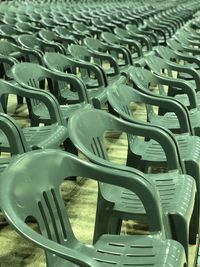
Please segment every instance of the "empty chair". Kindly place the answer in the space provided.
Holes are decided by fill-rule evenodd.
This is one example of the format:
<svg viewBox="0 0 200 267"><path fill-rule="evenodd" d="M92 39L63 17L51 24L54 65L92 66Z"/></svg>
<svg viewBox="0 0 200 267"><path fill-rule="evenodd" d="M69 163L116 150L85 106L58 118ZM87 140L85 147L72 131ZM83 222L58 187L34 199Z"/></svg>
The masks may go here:
<svg viewBox="0 0 200 267"><path fill-rule="evenodd" d="M20 235L29 240L41 248L45 250L46 260L48 266L61 266L63 265L87 267L113 266L147 265L164 266L171 265L174 267L187 267L183 248L180 243L173 240L165 239L166 234L163 226L167 224L166 215L160 204L160 198L152 182L147 180L142 174L135 171L121 171L95 165L91 163L85 162L69 154L53 150L45 150L38 153L37 151L27 153L20 157L9 166L2 176L0 183L0 206L8 221ZM115 186L124 186L128 189L137 194L146 209L150 224L155 231L147 235L119 236L121 235L102 235L94 245L86 245L78 240L75 236L62 198L59 192L61 184L65 178L73 175L78 175L91 178L100 182L113 184ZM38 224L39 231L35 231L28 225L23 222L29 216L34 217Z"/></svg>
<svg viewBox="0 0 200 267"><path fill-rule="evenodd" d="M66 74L53 72L48 69L43 67L40 65L32 63L19 63L14 66L12 70L13 76L16 82L25 88L34 90L39 89L44 90L44 85L46 81L46 87L57 99L60 104L61 113L64 119L67 120L75 110L80 109L89 108L91 107L87 92L83 83L79 78L74 75L70 74ZM36 126L40 123L44 123L48 125L51 121L48 114L47 110L43 103L39 101L28 101L28 107L30 111L32 125ZM62 92L66 93L64 92L69 91L68 97L62 97Z"/></svg>
<svg viewBox="0 0 200 267"><path fill-rule="evenodd" d="M35 92L18 87L3 80L0 80L0 85L1 89L0 94L0 98L5 94L7 95L12 94L17 95L22 97L26 97L30 99L37 100L41 101L45 107L48 114L49 121L49 125L33 127L29 126L23 128L22 131L25 137L29 149L48 148L58 148L63 142L65 146L65 141L68 137L68 131L66 125L66 123L62 117L60 113L59 105L51 95L43 91L39 92L39 91ZM2 139L0 147L1 147L1 151L10 151L10 147L7 142L7 139ZM0 109L2 113L3 111L2 105Z"/></svg>
<svg viewBox="0 0 200 267"><path fill-rule="evenodd" d="M94 108L100 108L106 104L107 102L107 97L106 92L107 82L105 79L104 73L102 73L102 71L99 66L92 64L80 62L73 59L57 53L45 53L44 57L44 61L47 67L53 71L57 71L67 73L72 73L79 76L83 81L85 84L87 88L87 93L89 98L93 104ZM67 97L67 91L64 93L63 91L63 97ZM78 68L78 73L77 71Z"/></svg>
<svg viewBox="0 0 200 267"><path fill-rule="evenodd" d="M114 57L119 67L121 73L122 72L127 74L128 77L129 70L130 68L133 64L132 58L129 50L124 47L122 47L118 45L113 46L104 42L101 41L94 38L86 37L84 40L84 44L92 51L93 51L98 54L105 53L103 54L107 53Z"/></svg>
<svg viewBox="0 0 200 267"><path fill-rule="evenodd" d="M118 115L122 118L130 122L145 125L149 125L143 120L139 120L136 116L134 111L133 106L140 103L145 104L146 110L150 111L153 107L158 106L163 107L173 108L174 103L169 99L164 100L152 95L144 94L144 93L125 85L122 85L114 87L109 87L107 92L108 98L109 103ZM181 134L173 136L176 138L180 152L181 160L185 165L185 169L186 173L190 175L195 179L199 198L200 200L200 170L199 166L200 158L200 138L196 136L191 136L190 131L188 126L187 128L187 118L184 114L184 110L182 110L182 114L177 112L181 128ZM166 158L164 154L161 146L156 142L148 139L144 140L140 139L135 136L130 136L128 142L129 140L129 147L126 165L136 167L144 170L150 166L162 166L166 167ZM197 223L198 225L199 216L197 213Z"/></svg>
<svg viewBox="0 0 200 267"><path fill-rule="evenodd" d="M200 101L200 74L194 69L190 67L184 66L159 57L154 55L153 55L146 57L145 61L150 70L151 70L159 75L162 75L163 77L167 77L172 80L171 81L171 85L167 94L173 96L182 103L190 109L195 107L195 104L191 104L191 101L192 102L196 103L199 107ZM187 86L192 87L185 92L179 89L176 89L175 84L173 87L173 82L177 81L175 80L177 79L173 77L173 71L175 71L176 72L178 77L182 76L182 72L190 77L191 77L191 81L187 80ZM182 80L183 84L186 81ZM180 79L177 80L181 81Z"/></svg>
<svg viewBox="0 0 200 267"><path fill-rule="evenodd" d="M103 40L109 44L114 46L117 45L121 45L126 47L131 55L134 64L140 62L141 58L142 56L143 58L143 53L141 44L136 40L126 38L122 38L112 33L108 32L103 32L102 35L101 34Z"/></svg>
<svg viewBox="0 0 200 267"><path fill-rule="evenodd" d="M154 139L160 144L165 152L168 164L169 173L150 174L146 174L149 180L153 180L159 192L163 209L165 209L171 221L171 229L172 237L181 242L186 250L186 255L188 250L189 226L191 218L191 207L195 209L193 216L198 211L193 207L196 187L194 179L185 175L181 174L180 170L179 155L179 151L177 150L176 141L162 129L162 130L152 126L148 127L123 121L103 111L95 110L76 112L71 118L68 125L70 138L75 146L86 156L92 161L100 165L111 166L116 169L131 170L131 167L122 166L118 164L110 163L105 147L104 140L105 132L112 130L119 132L124 132L128 134ZM133 219L145 221L145 213L137 198L124 189L116 188L100 182L99 187L98 204L96 218L96 226L94 236L94 242L101 234L108 233L120 233L121 223L123 219ZM179 190L188 188L187 182L192 183L192 187L190 184L190 197L186 201L188 206L183 215L182 211L183 196L187 196ZM170 200L166 202L166 197L170 192ZM197 230L192 227L194 232L196 237ZM95 125L93 121L99 121ZM90 127L91 123L93 126L91 131ZM189 217L186 217L189 211ZM165 187L166 183L169 187ZM182 226L179 225L181 221ZM184 185L180 184L187 183Z"/></svg>
<svg viewBox="0 0 200 267"><path fill-rule="evenodd" d="M190 110L188 110L186 106L182 105L178 100L178 102L182 107L185 111L187 115L191 130L191 133L199 136L200 132L199 117L199 112L197 103L196 94L190 86L186 81L176 79L172 80L172 79L165 76L158 75L157 73L152 73L151 71L141 68L135 68L130 74L131 79L136 87L137 88L142 91L146 94L157 95L158 98L168 98L176 100L174 97L167 96L165 90L164 86L173 86L177 88L181 91L188 94L189 99L190 103ZM180 125L174 112L166 107L164 110L159 110L159 114L152 112L148 112L148 120L157 125L159 125L169 129L175 133L180 133ZM154 90L157 84L159 90L153 91L152 85L153 83Z"/></svg>
<svg viewBox="0 0 200 267"><path fill-rule="evenodd" d="M125 72L120 73L120 70L118 65L114 57L106 53L95 52L83 46L79 45L70 45L69 50L70 54L76 59L82 61L98 64L103 69L107 76L109 84L118 83L126 83L128 76L127 78L127 73Z"/></svg>

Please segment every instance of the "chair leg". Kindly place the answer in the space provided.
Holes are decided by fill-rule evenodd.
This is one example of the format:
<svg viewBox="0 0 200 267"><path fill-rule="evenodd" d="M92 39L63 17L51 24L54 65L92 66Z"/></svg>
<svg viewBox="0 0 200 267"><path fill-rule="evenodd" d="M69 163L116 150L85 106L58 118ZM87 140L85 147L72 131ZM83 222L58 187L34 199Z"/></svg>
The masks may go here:
<svg viewBox="0 0 200 267"><path fill-rule="evenodd" d="M78 156L78 151L76 147L74 145L68 137L63 143L64 149L64 150L77 156ZM74 181L78 180L77 179L77 178L76 176L72 176L72 177L67 178Z"/></svg>
<svg viewBox="0 0 200 267"><path fill-rule="evenodd" d="M122 220L117 217L113 216L112 216L109 221L109 226L108 233L110 234L119 235L121 231L122 221Z"/></svg>
<svg viewBox="0 0 200 267"><path fill-rule="evenodd" d="M196 244L196 241L197 235L199 232L199 212L198 197L196 193L195 202L195 203L192 216L190 221L189 232L189 243L192 244Z"/></svg>
<svg viewBox="0 0 200 267"><path fill-rule="evenodd" d="M183 248L184 246L187 262L188 260L188 254L189 236L189 226L185 218L179 214L173 214L173 216L170 216L170 221L172 232L173 239L174 239L183 245Z"/></svg>
<svg viewBox="0 0 200 267"><path fill-rule="evenodd" d="M109 227L110 217L112 212L113 206L111 203L109 203L106 201L105 200L99 192L98 196L96 214L95 224L93 240L93 245L98 240L101 235L110 233L109 232Z"/></svg>

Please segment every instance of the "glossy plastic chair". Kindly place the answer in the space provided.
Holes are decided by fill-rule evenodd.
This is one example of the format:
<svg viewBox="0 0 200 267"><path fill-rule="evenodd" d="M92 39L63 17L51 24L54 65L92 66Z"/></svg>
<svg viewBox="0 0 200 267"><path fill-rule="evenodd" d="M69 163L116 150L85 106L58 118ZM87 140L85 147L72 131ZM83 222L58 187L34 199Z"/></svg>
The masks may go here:
<svg viewBox="0 0 200 267"><path fill-rule="evenodd" d="M157 46L158 44L158 38L156 34L150 31L146 31L139 28L135 25L131 24L127 24L126 27L127 31L131 34L138 35L142 37L143 36L145 36L149 38L150 39L153 46Z"/></svg>
<svg viewBox="0 0 200 267"><path fill-rule="evenodd" d="M87 63L87 64L65 56L61 54L55 53L45 53L44 57L44 61L47 67L53 71L57 72L66 73L72 73L75 75L79 76L87 87L87 94L90 100L95 108L100 108L104 106L107 102L106 88L107 86L107 80L105 80L105 76L100 67L94 64ZM65 94L63 91L63 96L67 98L67 91Z"/></svg>
<svg viewBox="0 0 200 267"><path fill-rule="evenodd" d="M63 118L67 121L74 111L78 109L90 108L91 107L87 92L83 83L79 78L72 74L64 74L60 72L54 72L37 64L31 63L19 63L14 66L12 70L13 76L16 82L21 85L21 86L30 90L44 90L43 84L46 80L46 87L45 89L50 91L58 101L60 105L59 109L60 108ZM39 101L28 101L28 107L30 111L32 125L36 126L40 123L49 124L50 120L46 107ZM70 91L71 93L68 98L62 97L62 91Z"/></svg>
<svg viewBox="0 0 200 267"><path fill-rule="evenodd" d="M131 80L138 90L142 91L146 94L156 95L159 99L162 98L168 98L176 100L174 97L167 96L164 86L173 86L183 92L188 94L190 103L190 110L185 106L178 101L177 101L182 107L185 111L187 115L190 124L191 132L194 135L200 136L200 132L199 117L200 116L197 103L196 94L187 82L182 80L174 79L159 75L148 70L139 67L134 69L130 74ZM152 111L148 112L148 120L154 124L162 126L169 129L175 133L180 133L180 125L175 114L166 107L165 110L160 109L159 114ZM154 86L158 86L158 90L152 90L156 87Z"/></svg>
<svg viewBox="0 0 200 267"><path fill-rule="evenodd" d="M69 51L71 55L71 56L78 60L92 63L93 62L103 68L107 76L109 85L110 84L117 83L126 83L128 76L127 78L127 73L120 73L120 70L118 65L114 57L106 53L96 52L93 51L83 46L79 45L72 45L69 47Z"/></svg>
<svg viewBox="0 0 200 267"><path fill-rule="evenodd" d="M194 179L189 176L180 174L179 150L177 150L176 141L163 130L152 127L148 127L123 121L103 111L93 109L90 111L76 112L71 118L68 125L70 138L75 146L88 158L93 162L105 166L109 166L116 169L131 170L132 168L114 163L110 163L105 147L104 138L105 131L112 130L119 132L124 132L131 135L141 136L154 139L161 145L166 154L167 162L169 173L150 174L146 174L149 180L154 182L158 190L161 197L161 203L163 208L169 216L169 220L171 220L171 229L172 237L182 243L187 255L189 238L189 224L194 225L191 219L192 213L196 217L197 207L194 207L196 186ZM99 188L98 202L94 238L95 242L103 233L120 233L122 220L133 219L147 222L144 210L137 198L125 190L113 187L106 184L100 183ZM187 195L183 193L186 188L190 190L190 197L183 201L183 197ZM92 132L88 127L94 120L99 122L94 124ZM197 230L191 227L192 231L191 236L196 236ZM187 203L183 211L181 207L183 202ZM170 196L169 203L166 198L169 192ZM193 184L188 188L188 182ZM188 218L188 211L190 214ZM167 184L169 187L164 186Z"/></svg>
<svg viewBox="0 0 200 267"><path fill-rule="evenodd" d="M87 36L84 40L84 44L88 47L87 48L96 53L105 53L109 54L114 57L117 63L120 70L120 72L126 73L128 77L128 75L130 66L134 65L133 64L133 63L130 51L124 47L117 45L113 46L107 43L101 41L94 38L88 37Z"/></svg>
<svg viewBox="0 0 200 267"><path fill-rule="evenodd" d="M38 152L36 151L27 153L15 160L7 169L1 178L0 189L0 205L8 221L20 235L29 240L41 248L45 250L47 266L76 266L87 267L139 265L144 267L148 264L160 266L187 267L184 251L181 244L173 240L165 239L165 231L164 226L167 224L166 215L160 204L160 198L152 182L147 180L142 174L135 171L121 171L95 165L91 163L85 162L69 154L53 150L45 150ZM87 245L79 241L75 236L62 198L59 192L61 184L67 177L78 175L91 178L100 182L111 184L118 187L122 186L137 194L146 209L150 224L155 232L148 235L132 235L127 236L113 235L102 235L94 245ZM28 225L23 222L29 216L35 217L41 232L36 232ZM20 202L20 206L15 204Z"/></svg>
<svg viewBox="0 0 200 267"><path fill-rule="evenodd" d="M168 94L173 96L179 101L189 108L189 109L196 108L196 105L200 106L200 74L194 69L190 67L181 65L159 57L154 55L153 55L146 57L145 61L150 70L151 70L159 75L162 75L163 77L167 77L172 80L171 81L172 83L169 89ZM178 78L183 77L182 73L187 75L192 79L187 81L183 80L181 81L186 83L191 88L184 92L180 89L176 89L175 84L173 87L173 82L177 81L175 80L177 79L173 77L173 71L177 73ZM178 79L179 82L182 79ZM195 102L192 105L191 102Z"/></svg>
<svg viewBox="0 0 200 267"><path fill-rule="evenodd" d="M7 82L3 80L0 80L0 99L4 94L8 95L11 94L16 95L30 99L37 100L41 101L45 107L47 111L49 118L49 125L33 127L28 126L23 128L22 131L25 137L27 143L30 149L49 148L58 148L63 142L65 146L65 141L68 137L68 131L66 125L66 123L62 117L60 113L59 105L51 95L44 91L32 91L21 88ZM10 149L7 143L7 139L4 140L2 139L0 147L1 147L1 151L9 151ZM1 105L1 112L3 112L3 109Z"/></svg>
<svg viewBox="0 0 200 267"><path fill-rule="evenodd" d="M200 67L200 60L196 57L192 55L190 55L186 53L177 51L179 44L174 40L173 41L171 40L172 43L176 44L178 44L178 47L175 45L175 49L173 49L168 46L157 46L155 50L155 53L159 56L167 60L169 60L173 62L175 62L182 65L186 67L193 68L198 71L199 71ZM182 78L186 80L192 80L192 77L186 73L180 73L179 75L178 73L178 78ZM175 43L173 42L175 41Z"/></svg>
<svg viewBox="0 0 200 267"><path fill-rule="evenodd" d="M131 55L133 62L133 63L137 63L137 61L140 61L141 57L143 57L142 45L136 40L125 38L109 32L103 32L101 35L102 39L107 43L113 46L117 45L119 46L121 45L127 48L127 49Z"/></svg>
<svg viewBox="0 0 200 267"><path fill-rule="evenodd" d="M109 87L107 93L109 103L118 115L119 116L127 121L148 126L153 124L149 124L143 120L139 120L136 116L133 108L132 107L138 104L145 104L145 108L150 110L150 106L152 107L159 106L163 108L169 107L173 110L176 103L172 103L174 100L166 99L159 99L155 96L149 95L125 85ZM184 163L186 173L190 175L195 179L198 193L198 197L200 201L200 169L199 165L200 161L200 138L196 136L191 136L189 128L187 125L187 117L183 109L178 110L178 104L176 110L177 117L178 117L181 129L181 134L173 136L177 142L179 148L181 159ZM127 165L139 168L144 171L150 166L166 166L166 158L162 147L156 142L152 140L143 140L131 135L129 138L129 148L127 156ZM196 221L198 225L199 216L197 212L197 215Z"/></svg>

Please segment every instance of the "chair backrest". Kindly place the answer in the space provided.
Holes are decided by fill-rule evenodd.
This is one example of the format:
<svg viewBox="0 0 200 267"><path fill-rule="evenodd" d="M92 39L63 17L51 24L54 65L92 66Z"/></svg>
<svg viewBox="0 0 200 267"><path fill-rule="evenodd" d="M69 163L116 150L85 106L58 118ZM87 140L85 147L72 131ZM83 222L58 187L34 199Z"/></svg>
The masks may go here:
<svg viewBox="0 0 200 267"><path fill-rule="evenodd" d="M108 32L103 32L101 35L102 39L106 42L112 45L114 44L118 44L118 45L120 44L120 40L119 39L115 34Z"/></svg>
<svg viewBox="0 0 200 267"><path fill-rule="evenodd" d="M68 124L69 128L69 135L72 141L77 148L88 157L91 161L99 163L100 158L103 159L102 164L108 164L108 156L105 145L105 134L109 131L123 132L127 134L127 135L144 136L148 133L148 134L153 133L152 137L153 135L163 148L170 163L169 164L171 170L175 169L179 169L179 157L177 154L177 145L174 140L172 140L170 136L163 135L162 130L158 129L155 127L148 126L131 123L128 122L115 117L103 111L97 109L89 111L85 110L80 112L80 111L75 112L70 119ZM171 151L170 156L168 153L170 149ZM157 132L157 138L154 133ZM94 122L98 120L98 124ZM173 160L171 159L173 154Z"/></svg>
<svg viewBox="0 0 200 267"><path fill-rule="evenodd" d="M99 40L94 38L88 37L87 36L84 40L84 44L90 49L95 51L104 52L107 50L103 43Z"/></svg>
<svg viewBox="0 0 200 267"><path fill-rule="evenodd" d="M24 47L28 48L37 49L43 52L44 52L42 46L42 45L39 39L35 36L28 34L23 34L18 37L18 42Z"/></svg>
<svg viewBox="0 0 200 267"><path fill-rule="evenodd" d="M70 53L74 58L87 61L90 62L91 60L91 56L86 47L79 45L73 44L68 47L70 48L68 48Z"/></svg>
<svg viewBox="0 0 200 267"><path fill-rule="evenodd" d="M86 246L75 238L60 191L61 184L67 177L76 176L81 176L91 178L100 182L114 184L112 185L122 186L136 193L141 200L145 208L149 225L155 232L164 233L163 227L164 223L164 215L162 211L158 193L155 187L141 172L132 170L132 172L126 171L121 171L92 164L88 162L82 161L71 154L57 150L42 150L38 152L36 151L29 152L21 156L11 163L1 177L0 190L0 204L1 208L9 222L15 229L19 233L50 253L55 254L80 266L89 267L98 267L102 266L98 262L97 254L92 246ZM34 231L31 227L24 223L24 220L30 216L34 217L38 224L40 232Z"/></svg>

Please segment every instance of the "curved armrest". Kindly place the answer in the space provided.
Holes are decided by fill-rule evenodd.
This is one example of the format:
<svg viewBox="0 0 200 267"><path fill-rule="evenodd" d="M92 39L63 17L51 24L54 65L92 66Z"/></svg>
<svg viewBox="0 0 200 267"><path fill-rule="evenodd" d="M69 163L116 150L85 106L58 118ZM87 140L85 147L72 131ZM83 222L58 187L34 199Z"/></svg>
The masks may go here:
<svg viewBox="0 0 200 267"><path fill-rule="evenodd" d="M42 57L40 52L35 49L30 49L26 48L22 47L24 48L19 48L19 51L25 55L29 56L30 55L34 56L37 60L40 65L43 65Z"/></svg>
<svg viewBox="0 0 200 267"><path fill-rule="evenodd" d="M19 63L19 61L15 58L11 56L8 56L0 55L0 63L7 63L8 65L13 66L15 64Z"/></svg>
<svg viewBox="0 0 200 267"><path fill-rule="evenodd" d="M63 73L61 72L53 72L49 70L46 69L46 72L50 74L49 77L57 80L58 81L64 81L71 84L73 87L78 93L79 98L80 102L90 103L90 101L88 97L87 92L85 85L82 81L83 80L79 79L76 75Z"/></svg>
<svg viewBox="0 0 200 267"><path fill-rule="evenodd" d="M24 137L23 133L21 129L16 123L13 118L12 118L6 114L1 113L0 116L0 128L5 134L8 140L10 147L12 156L13 155L22 154L28 151L29 149L29 148Z"/></svg>

